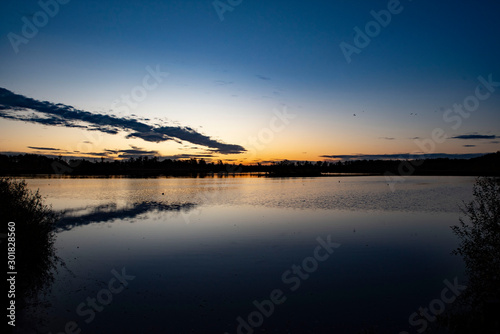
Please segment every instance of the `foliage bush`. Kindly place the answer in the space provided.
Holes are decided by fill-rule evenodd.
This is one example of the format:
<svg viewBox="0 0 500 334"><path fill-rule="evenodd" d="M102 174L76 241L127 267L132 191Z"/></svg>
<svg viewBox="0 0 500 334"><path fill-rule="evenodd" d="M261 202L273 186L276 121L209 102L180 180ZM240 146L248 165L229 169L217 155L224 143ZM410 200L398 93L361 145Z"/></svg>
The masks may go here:
<svg viewBox="0 0 500 334"><path fill-rule="evenodd" d="M464 260L468 277L467 288L460 297L454 311L446 317L450 328L453 333L470 333L474 332L489 333L498 333L500 329L499 317L500 311L500 179L482 177L477 179L473 189L474 199L469 203L465 203L462 209L463 216L460 220L460 224L452 227L453 231L460 239L459 247L452 253L462 256Z"/></svg>
<svg viewBox="0 0 500 334"><path fill-rule="evenodd" d="M465 217L460 219L460 225L452 227L453 231L460 239L460 245L453 253L462 256L465 262L467 273L469 280L468 293L475 303L480 303L487 299L496 298L500 298L500 184L500 179L496 178L479 178L476 183L473 190L474 198L472 202L466 204L462 210Z"/></svg>
<svg viewBox="0 0 500 334"><path fill-rule="evenodd" d="M50 285L54 278L54 270L58 261L54 247L55 235L54 228L57 217L50 208L43 203L42 197L38 191L34 192L29 190L25 181L18 181L7 178L0 178L0 215L6 232L8 222L15 222L16 270L16 305L20 308L36 303L40 292L44 292Z"/></svg>

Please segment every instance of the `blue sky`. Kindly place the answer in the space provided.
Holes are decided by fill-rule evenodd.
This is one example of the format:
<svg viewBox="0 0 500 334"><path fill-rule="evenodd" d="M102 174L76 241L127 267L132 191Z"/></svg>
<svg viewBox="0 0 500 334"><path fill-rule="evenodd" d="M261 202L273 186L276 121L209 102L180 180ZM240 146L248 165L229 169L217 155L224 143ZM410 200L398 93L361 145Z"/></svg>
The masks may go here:
<svg viewBox="0 0 500 334"><path fill-rule="evenodd" d="M36 101L64 104L86 112L113 116L115 124L123 124L123 119L137 120L168 136L158 142L131 135L132 129L120 127L113 134L77 119L78 127L63 122L41 123L29 117L29 111L45 118L42 111L27 108L23 111L7 104L5 95L0 120L0 152L41 152L28 147L56 148L65 155L83 155L132 149L169 157L205 155L209 158L249 162L274 159L323 160L322 156L402 154L421 151L414 138L429 139L434 128L442 128L449 139L437 145L433 153L468 154L499 151L500 144L490 136L500 136L500 87L496 88L456 129L442 118L447 109L473 95L480 83L478 76L500 82L499 5L496 1L469 1L357 1L243 1L224 13L222 22L212 1L61 1L55 14L40 25L35 36L13 48L12 33L20 37L26 21L43 20L41 3L56 3L54 1L4 1L0 17L0 86L12 94ZM355 26L365 32L365 25L374 19L370 11L378 12L397 7L399 14L391 14L391 21L348 63L339 45L343 42L355 45ZM134 107L118 108L123 96L142 86L149 67L167 74ZM276 130L270 125L277 112L295 115ZM244 149L215 151L222 144Z"/></svg>

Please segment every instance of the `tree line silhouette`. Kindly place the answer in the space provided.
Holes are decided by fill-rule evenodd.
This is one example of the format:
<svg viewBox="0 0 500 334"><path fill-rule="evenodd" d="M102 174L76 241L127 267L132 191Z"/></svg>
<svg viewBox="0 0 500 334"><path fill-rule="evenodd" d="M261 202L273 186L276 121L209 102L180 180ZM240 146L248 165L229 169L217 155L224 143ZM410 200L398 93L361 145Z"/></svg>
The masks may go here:
<svg viewBox="0 0 500 334"><path fill-rule="evenodd" d="M9 155L0 155L0 175L60 174L67 175L122 175L145 176L176 175L195 175L208 176L214 174L226 174L259 172L269 176L319 176L331 173L351 173L405 175L459 175L500 176L500 151L475 158L465 159L434 158L415 160L372 160L328 161L291 161L285 160L267 164L244 164L225 163L220 160L216 162L208 162L203 159L194 158L181 160L164 159L148 156L109 161L103 158L97 159L66 159L61 156L57 158L33 154Z"/></svg>

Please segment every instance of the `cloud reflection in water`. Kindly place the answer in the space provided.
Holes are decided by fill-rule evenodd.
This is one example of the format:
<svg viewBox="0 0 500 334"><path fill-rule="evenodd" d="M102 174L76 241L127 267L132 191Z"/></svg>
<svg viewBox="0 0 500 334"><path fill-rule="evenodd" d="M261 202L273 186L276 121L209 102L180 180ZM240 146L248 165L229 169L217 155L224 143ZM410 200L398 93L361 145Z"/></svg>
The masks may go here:
<svg viewBox="0 0 500 334"><path fill-rule="evenodd" d="M117 203L109 203L101 205L82 208L72 209L66 210L61 213L61 218L58 222L56 228L57 232L68 231L78 226L83 226L95 223L109 222L109 221L117 219L129 219L136 218L143 214L151 212L178 212L182 211L187 212L192 209L197 205L192 203L173 204L169 204L153 201L146 201L119 208Z"/></svg>

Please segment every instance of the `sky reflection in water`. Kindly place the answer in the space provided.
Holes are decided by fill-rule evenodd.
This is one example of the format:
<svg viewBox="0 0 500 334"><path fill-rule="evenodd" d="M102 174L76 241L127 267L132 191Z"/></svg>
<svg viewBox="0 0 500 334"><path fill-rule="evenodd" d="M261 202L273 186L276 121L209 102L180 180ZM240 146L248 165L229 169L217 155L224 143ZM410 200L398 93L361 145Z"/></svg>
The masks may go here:
<svg viewBox="0 0 500 334"><path fill-rule="evenodd" d="M462 200L470 200L473 178L459 177L410 177L392 193L383 177L266 179L249 177L197 179L180 178L138 179L27 179L29 186L40 190L56 210L65 210L57 240L59 253L73 274L61 269L49 299L53 303L46 316L46 328L53 333L63 331L66 322L75 321L84 332L115 332L236 333L237 316L247 317L255 308L251 302L266 300L273 289L281 289L287 298L262 325L269 331L286 332L289 328L301 333L354 332L375 325L382 332L408 330L408 316L440 295L444 279L463 278L463 263L449 253L458 244L449 226L458 223L458 206ZM123 268L136 277L122 293L113 296L113 301L88 324L75 312L78 305L99 292L112 277L111 270ZM328 237L342 245L293 292L282 280L283 273L313 254L318 237Z"/></svg>

